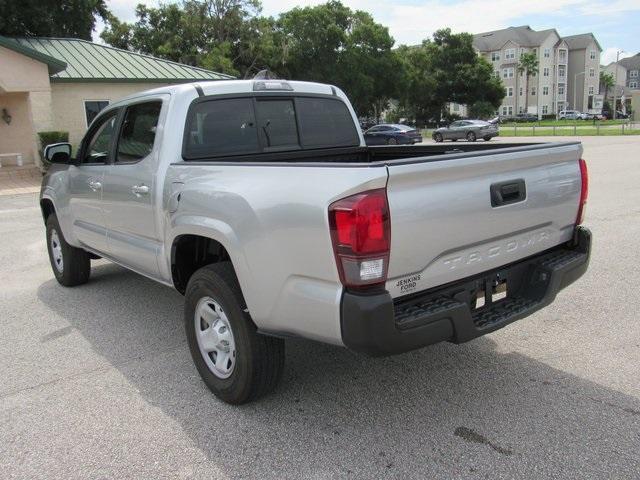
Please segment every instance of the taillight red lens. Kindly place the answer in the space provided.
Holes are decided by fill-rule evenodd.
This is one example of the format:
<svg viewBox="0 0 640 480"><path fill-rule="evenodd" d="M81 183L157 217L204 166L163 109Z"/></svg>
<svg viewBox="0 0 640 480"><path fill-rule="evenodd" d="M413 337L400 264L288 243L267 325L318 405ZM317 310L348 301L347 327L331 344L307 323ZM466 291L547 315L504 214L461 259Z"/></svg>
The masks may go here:
<svg viewBox="0 0 640 480"><path fill-rule="evenodd" d="M337 201L331 204L329 208L329 218L334 251L341 280L344 285L350 287L360 287L384 284L387 274L390 244L390 220L388 204L385 189L376 189L354 195Z"/></svg>
<svg viewBox="0 0 640 480"><path fill-rule="evenodd" d="M581 178L581 191L578 212L576 220L576 225L579 225L583 222L585 213L586 206L588 195L588 172L586 163L584 159L580 159L579 162Z"/></svg>

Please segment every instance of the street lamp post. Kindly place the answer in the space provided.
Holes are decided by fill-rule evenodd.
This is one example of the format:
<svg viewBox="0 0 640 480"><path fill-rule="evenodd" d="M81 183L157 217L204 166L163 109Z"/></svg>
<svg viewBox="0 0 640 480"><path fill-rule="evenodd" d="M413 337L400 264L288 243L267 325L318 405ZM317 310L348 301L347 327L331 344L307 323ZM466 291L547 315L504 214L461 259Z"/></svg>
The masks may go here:
<svg viewBox="0 0 640 480"><path fill-rule="evenodd" d="M624 51L617 51L616 63L615 67L614 80L614 90L613 115L613 119L615 120L617 116L617 99L616 88L618 85L618 69L619 65L618 65L620 53L624 53ZM624 88L623 91L624 93Z"/></svg>
<svg viewBox="0 0 640 480"><path fill-rule="evenodd" d="M576 104L577 82L577 77L580 75L584 75L586 71L584 71L574 75L574 82L573 109L577 111ZM584 85L583 87L583 91L582 93L584 98Z"/></svg>

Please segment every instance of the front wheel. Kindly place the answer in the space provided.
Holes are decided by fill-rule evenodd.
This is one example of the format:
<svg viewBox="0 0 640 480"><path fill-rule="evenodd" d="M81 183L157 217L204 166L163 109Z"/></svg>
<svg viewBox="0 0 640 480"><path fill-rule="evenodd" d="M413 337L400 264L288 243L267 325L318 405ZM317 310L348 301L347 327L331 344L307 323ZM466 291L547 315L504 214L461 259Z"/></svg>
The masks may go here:
<svg viewBox="0 0 640 480"><path fill-rule="evenodd" d="M435 142L439 143L443 142L443 138L442 134L438 133L437 132L434 136L434 138Z"/></svg>
<svg viewBox="0 0 640 480"><path fill-rule="evenodd" d="M259 398L275 388L281 376L284 365L284 340L276 338L260 335L246 310L246 305L231 262L223 262L203 267L195 272L189 281L185 296L185 309L184 314L186 333L192 357L199 373L207 387L220 399L231 404L241 404Z"/></svg>
<svg viewBox="0 0 640 480"><path fill-rule="evenodd" d="M90 274L90 254L79 248L74 247L67 243L63 235L57 218L55 214L51 214L47 219L46 224L46 235L49 257L52 269L56 279L60 284L69 287L80 285L88 281Z"/></svg>
<svg viewBox="0 0 640 480"><path fill-rule="evenodd" d="M466 136L467 140L470 142L475 142L476 140L476 134L473 132L468 132Z"/></svg>

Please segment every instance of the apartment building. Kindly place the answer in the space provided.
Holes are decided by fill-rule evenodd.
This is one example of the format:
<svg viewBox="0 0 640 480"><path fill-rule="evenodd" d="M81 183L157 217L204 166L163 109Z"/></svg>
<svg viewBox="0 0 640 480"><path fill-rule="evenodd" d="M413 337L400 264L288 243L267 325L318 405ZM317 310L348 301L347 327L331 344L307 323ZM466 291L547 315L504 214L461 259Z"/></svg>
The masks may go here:
<svg viewBox="0 0 640 480"><path fill-rule="evenodd" d="M601 49L592 34L579 35L562 38L555 29L535 31L529 25L476 34L473 42L477 52L493 65L495 75L501 79L505 87L506 95L498 113L502 115L510 115L527 112L541 116L549 114L554 114L562 110L573 108L587 111L587 107L594 104L593 96L599 94L599 61ZM539 60L538 74L530 76L528 85L524 74L518 72L519 57L526 52L534 52ZM572 85L583 76L582 82L576 90ZM591 84L592 77L596 79L595 84Z"/></svg>
<svg viewBox="0 0 640 480"><path fill-rule="evenodd" d="M616 77L615 72L617 66L617 79L618 85L624 86L632 90L640 90L640 52L634 56L621 59L617 64L613 62L604 68Z"/></svg>
<svg viewBox="0 0 640 480"><path fill-rule="evenodd" d="M594 96L599 94L600 60L602 49L592 33L583 34L563 37L569 48L569 52L568 75L569 79L568 86L568 100L573 109L585 112L593 112L594 108Z"/></svg>

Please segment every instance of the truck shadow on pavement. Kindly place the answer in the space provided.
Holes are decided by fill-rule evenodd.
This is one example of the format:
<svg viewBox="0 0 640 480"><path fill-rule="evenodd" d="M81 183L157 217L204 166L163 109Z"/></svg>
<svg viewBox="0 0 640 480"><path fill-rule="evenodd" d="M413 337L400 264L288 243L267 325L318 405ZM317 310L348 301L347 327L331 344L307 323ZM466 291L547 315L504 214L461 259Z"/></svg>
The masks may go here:
<svg viewBox="0 0 640 480"><path fill-rule="evenodd" d="M69 327L42 337L42 342L63 340L69 329L77 330L108 363L118 370L148 403L160 409L227 478L373 477L422 478L576 477L629 478L639 473L640 402L635 398L553 368L519 353L498 353L490 336L462 345L442 344L391 358L373 359L339 348L297 339L287 340L286 371L278 391L255 403L235 408L218 401L200 381L189 354L183 330L181 294L109 263L94 266L91 281L85 286L65 290L52 279L39 286L38 299L69 322ZM202 465L187 466L188 475L200 476Z"/></svg>

